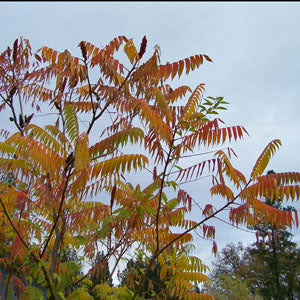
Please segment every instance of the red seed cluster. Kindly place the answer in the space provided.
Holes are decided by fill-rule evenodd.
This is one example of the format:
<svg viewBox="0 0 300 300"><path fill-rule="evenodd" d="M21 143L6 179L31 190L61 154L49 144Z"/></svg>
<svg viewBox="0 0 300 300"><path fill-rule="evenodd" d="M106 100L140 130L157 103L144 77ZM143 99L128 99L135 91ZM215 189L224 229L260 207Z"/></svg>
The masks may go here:
<svg viewBox="0 0 300 300"><path fill-rule="evenodd" d="M84 41L80 42L80 46L82 54L83 57L86 62L87 58L87 52L84 42L82 42Z"/></svg>
<svg viewBox="0 0 300 300"><path fill-rule="evenodd" d="M139 58L141 59L145 52L146 52L147 40L145 35L142 40L142 41L139 52Z"/></svg>
<svg viewBox="0 0 300 300"><path fill-rule="evenodd" d="M13 58L14 62L16 62L17 56L18 44L18 40L16 39L13 45Z"/></svg>

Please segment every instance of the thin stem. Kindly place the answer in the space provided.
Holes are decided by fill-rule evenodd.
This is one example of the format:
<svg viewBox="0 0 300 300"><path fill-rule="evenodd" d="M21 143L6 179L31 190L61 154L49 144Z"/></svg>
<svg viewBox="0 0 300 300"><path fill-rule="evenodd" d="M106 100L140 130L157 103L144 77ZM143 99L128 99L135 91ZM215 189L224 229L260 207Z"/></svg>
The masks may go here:
<svg viewBox="0 0 300 300"><path fill-rule="evenodd" d="M95 121L99 119L107 109L113 100L114 99L109 99L111 100L108 100L104 107L99 113L98 115L93 115L93 117L89 126L88 131L87 129L87 134L89 134L92 128ZM134 70L137 64L137 61L136 61L132 68L128 73L126 77L120 86L119 85L118 91L122 91L121 90L127 81L129 77Z"/></svg>
<svg viewBox="0 0 300 300"><path fill-rule="evenodd" d="M93 95L92 91L91 84L89 77L88 70L88 66L86 62L86 60L83 61L86 69L87 74L87 78L89 90L89 94L92 106L93 116L97 115L96 114L97 106L95 108L93 98L92 94Z"/></svg>
<svg viewBox="0 0 300 300"><path fill-rule="evenodd" d="M132 243L124 247L124 249L121 249L120 253L117 259L116 260L115 264L110 274L109 278L112 279L112 277L119 263L119 262L123 256L129 248L130 247L132 246Z"/></svg>
<svg viewBox="0 0 300 300"><path fill-rule="evenodd" d="M170 145L168 154L166 160L165 166L163 172L163 176L161 180L161 183L159 193L158 204L156 216L156 226L155 224L156 230L156 251L158 251L159 247L159 220L161 205L162 200L162 196L164 185L165 179L167 175L167 168L169 164L172 151L173 151L172 146L173 146L175 134L176 130L175 130L173 134L172 140Z"/></svg>
<svg viewBox="0 0 300 300"><path fill-rule="evenodd" d="M151 267L154 262L155 258L160 254L156 254L161 252L159 249L159 219L161 206L163 187L164 189L164 182L167 175L166 173L168 165L169 165L171 154L173 150L172 148L174 143L174 138L176 133L176 129L173 133L172 140L169 147L169 151L167 155L165 166L163 172L163 176L161 180L161 184L160 186L158 204L156 216L155 221L156 241L156 248L154 256L153 255L154 259L151 259L142 278L138 288L136 289L132 300L136 299L137 295L139 289L143 286L146 279L145 275Z"/></svg>
<svg viewBox="0 0 300 300"><path fill-rule="evenodd" d="M22 105L20 93L18 93L18 97L20 108L20 114L23 120L24 120L23 106Z"/></svg>
<svg viewBox="0 0 300 300"><path fill-rule="evenodd" d="M128 231L128 228L127 230L123 236L115 246L112 250L111 248L111 252L106 254L103 258L100 263L109 256L110 256L114 255L114 251L115 253L119 247L122 246L124 239L125 238ZM82 281L89 276L90 272L89 270L87 273L71 285L74 286L78 284Z"/></svg>
<svg viewBox="0 0 300 300"><path fill-rule="evenodd" d="M216 216L214 216L214 218L226 224L236 228L243 231L250 233L253 233L253 231L247 230L243 228L241 228L224 220ZM199 204L193 199L191 200L195 203L193 204L196 205L203 213L203 210ZM198 236L202 237L199 235L198 235ZM203 238L205 239L204 236ZM234 204L233 202L232 204ZM224 210L226 210L225 208ZM196 233L197 235L197 232Z"/></svg>
<svg viewBox="0 0 300 300"><path fill-rule="evenodd" d="M233 198L234 199L228 202L223 206L212 214L207 217L193 226L177 236L172 240L160 249L157 254L154 255L154 259L153 260L159 256L164 250L170 246L177 240L184 236L186 234L195 229L210 219L215 217L218 214L223 211L229 206L232 204L239 198L242 191L237 195L237 196ZM249 185L252 180L251 178L245 186L244 189Z"/></svg>
<svg viewBox="0 0 300 300"><path fill-rule="evenodd" d="M10 108L13 115L13 121L18 129L22 135L22 136L24 135L24 131L20 126L18 123L17 118L13 105L13 97L16 92L17 88L15 87L13 87L10 91L9 95L8 95L7 99L3 99L5 98L1 95L1 96L3 100Z"/></svg>
<svg viewBox="0 0 300 300"><path fill-rule="evenodd" d="M40 256L41 260L44 255L50 241L54 231L57 225L59 218L60 218L63 205L65 198L66 191L68 184L68 180L69 182L71 172L69 171L68 175L66 176L66 180L64 185L64 189L63 190L61 199L60 204L58 211L57 216L52 227L49 235L47 239L43 250Z"/></svg>

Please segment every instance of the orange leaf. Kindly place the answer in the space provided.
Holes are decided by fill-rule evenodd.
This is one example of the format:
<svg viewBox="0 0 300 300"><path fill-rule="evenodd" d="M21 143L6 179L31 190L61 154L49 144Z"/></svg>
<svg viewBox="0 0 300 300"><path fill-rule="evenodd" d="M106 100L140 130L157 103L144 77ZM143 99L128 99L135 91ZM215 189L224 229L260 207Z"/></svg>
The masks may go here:
<svg viewBox="0 0 300 300"><path fill-rule="evenodd" d="M56 62L57 52L58 51L53 51L52 60L52 66L54 66Z"/></svg>
<svg viewBox="0 0 300 300"><path fill-rule="evenodd" d="M170 75L172 71L172 65L171 64L167 64L165 67L164 78L164 80L168 80L167 79Z"/></svg>
<svg viewBox="0 0 300 300"><path fill-rule="evenodd" d="M48 48L46 55L47 60L50 61L51 59L53 50L50 48Z"/></svg>
<svg viewBox="0 0 300 300"><path fill-rule="evenodd" d="M195 56L197 67L198 67L203 64L203 56L201 55L197 55Z"/></svg>
<svg viewBox="0 0 300 300"><path fill-rule="evenodd" d="M93 45L89 43L87 43L86 46L88 54L88 56L90 56L94 49L94 45Z"/></svg>
<svg viewBox="0 0 300 300"><path fill-rule="evenodd" d="M48 48L47 47L43 47L42 52L42 56L45 57L46 57Z"/></svg>
<svg viewBox="0 0 300 300"><path fill-rule="evenodd" d="M184 65L184 61L182 60L179 61L179 66L178 73L179 77L180 77L183 71Z"/></svg>
<svg viewBox="0 0 300 300"><path fill-rule="evenodd" d="M186 69L186 74L188 74L190 70L190 59L188 58L185 59Z"/></svg>
<svg viewBox="0 0 300 300"><path fill-rule="evenodd" d="M156 80L160 79L163 75L165 72L166 65L165 67L165 65L161 65L159 68L159 71L157 73Z"/></svg>
<svg viewBox="0 0 300 300"><path fill-rule="evenodd" d="M172 73L171 78L173 79L175 76L178 70L178 62L175 62L173 65Z"/></svg>
<svg viewBox="0 0 300 300"><path fill-rule="evenodd" d="M194 56L191 56L190 61L191 59L191 69L194 70L196 66L196 60Z"/></svg>
<svg viewBox="0 0 300 300"><path fill-rule="evenodd" d="M59 53L58 57L57 64L60 70L64 69L63 68L63 54L61 53Z"/></svg>

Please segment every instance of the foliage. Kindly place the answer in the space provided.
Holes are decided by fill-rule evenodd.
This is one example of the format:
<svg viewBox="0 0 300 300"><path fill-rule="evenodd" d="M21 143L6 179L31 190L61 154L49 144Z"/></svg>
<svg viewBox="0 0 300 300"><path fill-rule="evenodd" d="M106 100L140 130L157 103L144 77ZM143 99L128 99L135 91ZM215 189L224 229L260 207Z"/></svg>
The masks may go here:
<svg viewBox="0 0 300 300"><path fill-rule="evenodd" d="M262 223L254 227L257 232L257 243L253 245L249 250L254 263L255 269L256 279L253 283L264 299L295 299L300 297L300 283L299 279L300 273L300 249L295 242L292 241L292 234L285 228L273 225ZM266 202L271 206L278 209L282 207L281 202L271 201L269 198ZM293 207L287 206L289 207L283 208L287 211L295 211Z"/></svg>
<svg viewBox="0 0 300 300"><path fill-rule="evenodd" d="M211 280L209 284L206 284L206 290L215 296L216 299L242 299L278 299L295 299L299 298L299 284L300 266L299 261L300 250L296 243L291 240L292 235L288 230L281 227L277 228L272 225L263 223L253 228L257 230L258 241L253 246L245 248L240 242L238 245L228 244L224 247L214 263L214 267L211 274ZM280 208L282 203L267 201L267 203L273 207ZM242 291L246 292L243 296L239 295ZM291 210L293 208L289 207L287 209Z"/></svg>
<svg viewBox="0 0 300 300"><path fill-rule="evenodd" d="M217 285L215 287L214 285L208 286L208 292L212 294L215 298L217 300L250 300L254 299L258 300L259 298L255 296L254 297L251 295L245 282L242 281L241 278L237 277L235 278L230 275L220 274L214 279L217 281Z"/></svg>
<svg viewBox="0 0 300 300"><path fill-rule="evenodd" d="M210 281L204 285L204 290L212 294L217 299L260 299L255 290L250 288L252 283L257 279L257 275L253 270L253 261L248 248L247 250L240 241L236 246L232 243L228 244L217 254L216 259L213 263L213 268L210 277Z"/></svg>
<svg viewBox="0 0 300 300"><path fill-rule="evenodd" d="M94 259L92 261L92 266L98 266L98 270L91 274L91 278L90 278L93 283L93 285L100 284L108 283L110 287L111 285L112 287L112 279L110 276L110 272L108 262L105 258L103 251L99 253L98 253Z"/></svg>
<svg viewBox="0 0 300 300"><path fill-rule="evenodd" d="M121 286L127 285L133 290L140 289L138 294L143 294L143 297L146 299L159 295L161 296L165 294L166 290L166 286L165 281L160 280L160 274L161 270L160 266L156 260L153 264L152 269L147 270L147 258L143 257L142 253L139 253L135 261L132 259L129 260L126 267L120 275L120 280ZM141 288L139 285L139 279L144 272L147 280Z"/></svg>
<svg viewBox="0 0 300 300"><path fill-rule="evenodd" d="M274 139L265 148L255 164L249 179L232 166L231 156L235 152L230 148L220 149L224 143L240 140L248 133L243 126L227 126L216 116L228 103L221 97L204 97L204 84L200 83L194 90L185 85L174 87L173 78L179 79L184 72L188 74L211 60L206 54L199 54L171 63L162 64L158 45L146 59L147 41L145 36L138 51L132 39L119 35L101 49L85 41L80 41L81 58L73 56L68 50L60 52L45 46L33 54L29 41L21 37L0 54L0 111L8 111L10 120L14 127L11 134L6 127L1 131L0 166L2 174L0 205L2 257L0 262L4 268L16 262L27 282L36 282L47 289L48 299L90 299L91 278L108 262L111 269L109 279L117 272L120 263L134 249L140 249L147 258L144 270L137 278L138 286L111 287L108 282L96 285L94 291L99 296L107 290L107 299L122 297L139 298L147 280L146 274L157 264L160 279L168 289L168 297L183 299L212 299L211 295L194 292L194 284L206 281L207 266L189 251L195 228L201 229L205 238L212 240L213 252L217 251L214 227L207 222L230 207L230 221L235 224L256 225L262 220L276 226L298 226L297 214L274 208L258 199L265 197L298 200L300 173L294 172L262 175L269 161L282 143ZM194 204L201 206L200 199L194 200L180 185L200 178L208 173L212 179L211 195L225 197L225 202L219 209L210 204L202 208L202 215L194 219L188 219ZM92 263L98 253L104 250L105 255L83 275L80 264L64 259L64 249L74 249L81 264ZM146 183L139 182L129 183L129 175L135 172L151 172L151 179ZM186 166L183 161L188 157L198 158L209 150L213 157ZM28 284L24 293L36 293Z"/></svg>

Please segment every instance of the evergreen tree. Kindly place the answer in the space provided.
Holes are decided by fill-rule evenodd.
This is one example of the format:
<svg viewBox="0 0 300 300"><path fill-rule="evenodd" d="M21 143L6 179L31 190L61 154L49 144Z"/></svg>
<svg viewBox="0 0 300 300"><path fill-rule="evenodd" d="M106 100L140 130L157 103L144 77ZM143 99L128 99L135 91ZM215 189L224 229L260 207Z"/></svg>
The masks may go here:
<svg viewBox="0 0 300 300"><path fill-rule="evenodd" d="M225 246L217 256L216 260L213 263L213 268L210 277L210 281L204 284L203 291L212 294L216 300L248 300L253 299L258 300L259 298L252 293L248 287L248 283L251 281L252 273L248 271L251 264L251 257L248 251L244 247L242 243L238 243L238 246L231 243Z"/></svg>
<svg viewBox="0 0 300 300"><path fill-rule="evenodd" d="M257 242L246 248L240 243L236 246L232 244L228 244L222 249L221 253L213 264L213 270L211 274L211 283L204 285L204 291L208 291L214 295L216 299L252 299L275 300L291 300L300 299L300 250L295 242L292 241L292 234L284 227L275 224L266 223L264 219L260 224L249 228L255 230L257 235ZM289 206L284 208L280 199L277 201L269 198L264 202L276 209L284 210L293 212L294 208ZM269 171L268 175L275 172Z"/></svg>
<svg viewBox="0 0 300 300"><path fill-rule="evenodd" d="M103 251L102 251L97 254L97 255L93 261L92 265L95 267L95 271L92 274L90 278L93 283L93 287L97 284L102 284L106 283L107 284L111 287L113 286L112 277L111 279L108 261L109 260L105 259L105 255Z"/></svg>
<svg viewBox="0 0 300 300"><path fill-rule="evenodd" d="M286 228L278 227L274 224L267 224L263 222L260 224L252 227L257 233L257 243L254 243L250 251L253 261L253 266L257 275L256 282L254 282L254 287L259 289L259 291L265 300L299 299L300 295L300 284L299 280L300 270L300 251L297 247L296 243L292 241L292 235ZM266 201L267 204L277 209L282 209L293 212L294 208L289 206L285 208L282 207L282 202L268 198ZM275 173L272 169L268 174Z"/></svg>
<svg viewBox="0 0 300 300"><path fill-rule="evenodd" d="M132 259L128 261L126 268L120 275L121 281L121 285L126 285L133 290L138 289L138 279L142 273L146 270L147 264L145 260L142 256L138 256L136 260ZM160 276L160 269L159 265L156 260L152 269L147 271L146 275L146 279L141 291L138 291L143 294L145 299L151 298L154 295L164 295L164 289L166 288L165 284L161 281Z"/></svg>

